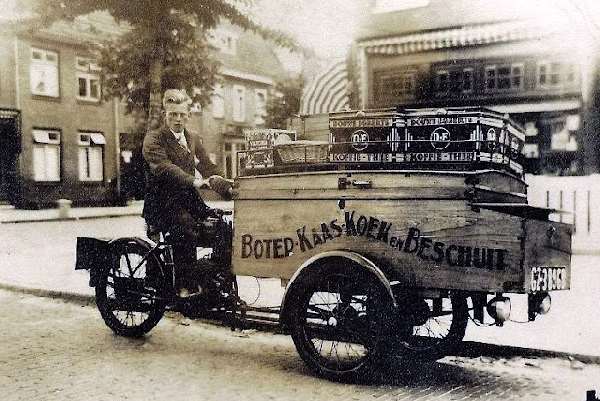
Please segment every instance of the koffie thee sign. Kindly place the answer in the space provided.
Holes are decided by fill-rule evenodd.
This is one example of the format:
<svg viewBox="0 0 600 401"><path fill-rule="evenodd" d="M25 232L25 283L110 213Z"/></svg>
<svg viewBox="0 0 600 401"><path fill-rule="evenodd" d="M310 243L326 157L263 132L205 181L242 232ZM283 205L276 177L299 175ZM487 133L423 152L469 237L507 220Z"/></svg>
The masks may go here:
<svg viewBox="0 0 600 401"><path fill-rule="evenodd" d="M419 228L410 228L407 233L396 232L392 223L372 216L362 215L355 211L346 211L343 220L336 218L323 222L311 227L305 225L296 229L294 234L286 237L270 238L257 238L251 234L245 234L241 236L240 250L242 259L274 259L285 258L295 254L316 250L326 243L335 241L342 237L362 237L385 244L389 248L401 253L410 254L421 259L455 267L472 267L490 270L498 270L502 271L507 269L508 251L504 249L461 245L439 241L435 241L429 237L423 236Z"/></svg>
<svg viewBox="0 0 600 401"><path fill-rule="evenodd" d="M418 161L443 162L451 161L462 162L475 161L475 145L477 137L477 128L478 118L474 116L437 116L435 117L415 117L406 119L406 142L407 162Z"/></svg>
<svg viewBox="0 0 600 401"><path fill-rule="evenodd" d="M415 117L405 118L397 116L388 118L336 119L330 120L330 132L332 145L330 157L331 162L395 163L410 162L469 162L475 160L475 146L477 131L477 117L473 116Z"/></svg>
<svg viewBox="0 0 600 401"><path fill-rule="evenodd" d="M382 156L390 152L389 145L390 138L398 133L394 119L391 117L378 117L343 119L332 119L329 124L330 130L330 138L331 146L330 161L335 162L382 162Z"/></svg>

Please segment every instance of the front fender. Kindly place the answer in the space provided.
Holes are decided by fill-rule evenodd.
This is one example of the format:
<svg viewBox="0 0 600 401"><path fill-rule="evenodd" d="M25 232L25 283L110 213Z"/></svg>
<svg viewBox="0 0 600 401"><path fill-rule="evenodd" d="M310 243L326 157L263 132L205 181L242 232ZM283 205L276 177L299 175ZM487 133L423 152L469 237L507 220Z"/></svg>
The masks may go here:
<svg viewBox="0 0 600 401"><path fill-rule="evenodd" d="M374 276L382 284L390 298L391 303L395 309L397 306L396 300L392 290L390 282L381 269L372 261L366 257L356 252L344 250L338 250L320 253L314 256L305 261L296 271L290 280L287 286L283 297L280 318L281 325L285 329L287 325L288 312L291 304L289 295L293 287L299 283L301 277L315 267L321 266L328 259L342 259L348 262L349 266L365 270Z"/></svg>

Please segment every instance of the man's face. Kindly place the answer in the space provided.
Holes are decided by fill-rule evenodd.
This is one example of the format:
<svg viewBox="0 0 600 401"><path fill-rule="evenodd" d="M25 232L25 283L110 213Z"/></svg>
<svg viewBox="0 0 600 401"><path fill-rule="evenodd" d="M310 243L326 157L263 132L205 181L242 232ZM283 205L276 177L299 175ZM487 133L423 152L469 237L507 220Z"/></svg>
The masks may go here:
<svg viewBox="0 0 600 401"><path fill-rule="evenodd" d="M187 122L189 118L189 106L186 104L167 104L165 108L165 121L168 128L174 132L178 133L183 131Z"/></svg>

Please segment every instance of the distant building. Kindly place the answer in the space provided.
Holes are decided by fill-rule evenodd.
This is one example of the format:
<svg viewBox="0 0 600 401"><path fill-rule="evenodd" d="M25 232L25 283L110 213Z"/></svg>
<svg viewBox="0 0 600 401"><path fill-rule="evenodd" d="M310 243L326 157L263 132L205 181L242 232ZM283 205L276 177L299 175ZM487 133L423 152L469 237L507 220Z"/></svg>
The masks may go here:
<svg viewBox="0 0 600 401"><path fill-rule="evenodd" d="M103 101L101 72L88 51L88 43L99 39L118 35L124 31L107 13L94 13L69 23L56 23L51 28L32 33L6 23L0 31L0 201L22 207L45 207L64 197L80 205L97 205L115 203L125 196L140 197L141 192L139 151L143 137L132 132L135 121L124 114L124 108L120 101ZM206 149L213 161L221 166L228 177L236 177L235 152L243 148L243 128L263 126L267 102L275 82L286 74L270 44L255 34L242 31L233 26L224 25L215 31L213 43L222 67L220 71L221 83L217 86L210 105L204 110L194 106L191 122L192 128L200 132Z"/></svg>
<svg viewBox="0 0 600 401"><path fill-rule="evenodd" d="M119 105L115 102L102 100L99 70L84 44L91 34L81 25L88 25L90 21L82 20L74 24L56 24L54 29L30 33L6 24L0 33L0 200L24 207L45 205L63 197L84 204L103 204L113 202L116 186L116 133L120 132ZM112 35L116 33L112 27L111 32L96 31L96 34Z"/></svg>
<svg viewBox="0 0 600 401"><path fill-rule="evenodd" d="M404 1L370 0L353 49L358 102L355 106L366 108L396 106L405 107L484 106L506 114L524 126L527 136L524 151L528 172L565 175L598 172L599 137L597 132L598 110L594 100L598 93L597 79L598 45L589 31L570 22L568 12L544 14L537 9L528 9L523 2L513 1L499 3L492 0L410 0Z"/></svg>
<svg viewBox="0 0 600 401"><path fill-rule="evenodd" d="M230 24L223 23L213 32L211 42L216 51L216 57L221 63L219 74L220 83L216 87L211 99L211 103L198 115L200 119L200 130L205 148L214 162L221 166L227 178L233 178L238 175L236 159L236 152L244 149L244 139L243 130L247 128L264 127L268 101L269 97L274 95L274 86L277 81L286 78L286 71L276 54L274 45L266 41L256 34L248 32Z"/></svg>

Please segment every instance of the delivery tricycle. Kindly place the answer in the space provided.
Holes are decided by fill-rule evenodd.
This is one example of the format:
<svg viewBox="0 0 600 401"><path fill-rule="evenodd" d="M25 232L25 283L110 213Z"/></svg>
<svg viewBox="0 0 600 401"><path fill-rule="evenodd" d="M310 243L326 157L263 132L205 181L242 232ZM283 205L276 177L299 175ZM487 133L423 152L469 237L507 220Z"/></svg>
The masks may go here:
<svg viewBox="0 0 600 401"><path fill-rule="evenodd" d="M324 120L326 135L302 133L308 140L298 141L288 132L273 130L253 130L246 133L247 148L236 156L239 175L235 180L233 217L219 212L201 224L211 242L199 253L198 268L203 272L199 284L203 290L198 297L182 299L176 293L171 242L167 232L158 240L137 237L112 239L78 238L76 269L90 269L90 285L95 287L97 305L106 324L118 335L140 336L150 331L169 308L190 316L225 321L233 327L272 324L290 335L302 359L317 374L338 381L362 376L385 360L436 359L453 352L461 343L468 321L502 323L510 318L510 294L527 294L529 321L550 308L550 292L570 289L571 226L549 220L553 210L528 205L522 166L523 129L506 116L481 108L452 108L444 109L388 109L340 112L311 118ZM265 308L247 306L238 295L236 276L279 278L286 289L279 307Z"/></svg>

